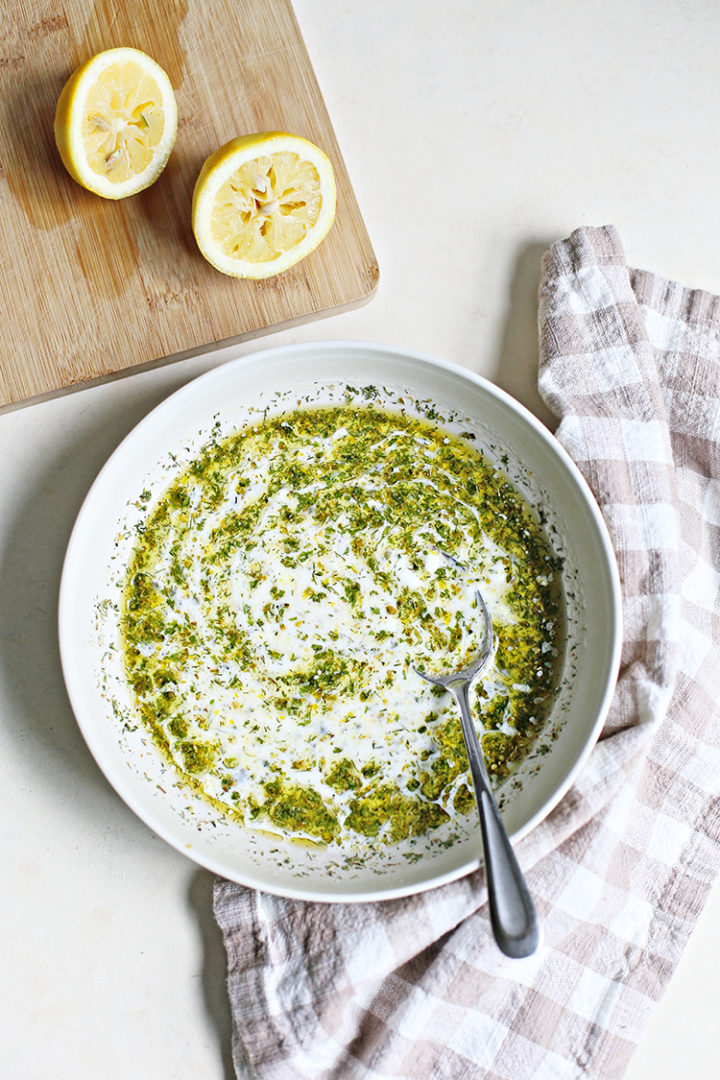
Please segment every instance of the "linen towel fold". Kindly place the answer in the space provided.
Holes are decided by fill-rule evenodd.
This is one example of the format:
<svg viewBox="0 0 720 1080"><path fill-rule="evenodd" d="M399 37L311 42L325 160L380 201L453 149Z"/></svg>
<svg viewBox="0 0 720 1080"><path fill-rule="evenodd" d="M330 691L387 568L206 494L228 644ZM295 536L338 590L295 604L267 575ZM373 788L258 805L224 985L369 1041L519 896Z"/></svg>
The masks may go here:
<svg viewBox="0 0 720 1080"><path fill-rule="evenodd" d="M226 943L236 1073L240 1080L564 1080L577 1077L620 1078L684 948L720 862L720 298L629 268L615 228L580 229L544 255L539 299L540 391L560 422L557 435L589 481L609 526L621 570L625 623L621 672L607 724L578 780L551 815L515 847L545 928L543 946L533 957L517 961L502 956L491 939L482 871L420 896L377 904L329 905L282 899L218 879L215 886L215 913Z"/></svg>

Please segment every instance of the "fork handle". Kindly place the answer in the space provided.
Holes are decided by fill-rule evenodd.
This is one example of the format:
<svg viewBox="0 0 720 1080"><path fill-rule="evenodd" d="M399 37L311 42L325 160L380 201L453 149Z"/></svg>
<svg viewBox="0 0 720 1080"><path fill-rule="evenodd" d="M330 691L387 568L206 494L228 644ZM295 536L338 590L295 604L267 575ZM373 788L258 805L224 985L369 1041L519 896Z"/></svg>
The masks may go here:
<svg viewBox="0 0 720 1080"><path fill-rule="evenodd" d="M536 951L539 943L539 925L535 908L503 823L492 792L479 741L471 715L468 682L448 685L460 709L462 726L480 819L491 923L495 939L502 952L509 957L518 958L529 956Z"/></svg>

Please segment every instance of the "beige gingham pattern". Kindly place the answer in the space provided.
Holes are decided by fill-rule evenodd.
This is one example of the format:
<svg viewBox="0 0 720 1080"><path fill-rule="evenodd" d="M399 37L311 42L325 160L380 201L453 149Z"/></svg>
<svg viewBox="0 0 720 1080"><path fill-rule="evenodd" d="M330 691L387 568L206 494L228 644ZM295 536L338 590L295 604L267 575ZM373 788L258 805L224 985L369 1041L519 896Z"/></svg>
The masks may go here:
<svg viewBox="0 0 720 1080"><path fill-rule="evenodd" d="M544 944L535 957L507 960L491 940L482 873L414 898L363 906L310 904L278 898L223 881L216 882L215 909L227 949L236 1072L242 1080L556 1080L621 1077L654 1004L662 994L696 920L720 861L720 602L720 300L627 266L618 234L611 228L580 229L545 255L540 293L540 392L561 421L557 434L587 477L607 520L617 552L624 595L625 637L619 685L602 736L576 783L554 812L516 847L544 927Z"/></svg>

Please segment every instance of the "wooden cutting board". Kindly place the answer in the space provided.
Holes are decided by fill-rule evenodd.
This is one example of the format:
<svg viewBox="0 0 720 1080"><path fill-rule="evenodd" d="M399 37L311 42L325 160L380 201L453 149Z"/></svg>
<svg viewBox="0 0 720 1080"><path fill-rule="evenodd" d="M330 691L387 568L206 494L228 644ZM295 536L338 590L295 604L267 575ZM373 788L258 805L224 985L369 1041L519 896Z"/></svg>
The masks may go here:
<svg viewBox="0 0 720 1080"><path fill-rule="evenodd" d="M358 305L373 295L379 271L289 0L94 0L17 0L0 27L0 207L2 226L0 305L0 409L226 341L239 340ZM329 235L312 255L284 274L259 283L232 279L217 272L199 255L189 223L194 182L206 156L234 135L277 129L305 136L322 147L333 161L338 187L337 216ZM54 144L53 121L57 96L72 70L96 52L124 44L150 53L168 73L176 92L179 114L178 140L166 170L152 188L117 203L91 195L72 181L62 166Z"/></svg>

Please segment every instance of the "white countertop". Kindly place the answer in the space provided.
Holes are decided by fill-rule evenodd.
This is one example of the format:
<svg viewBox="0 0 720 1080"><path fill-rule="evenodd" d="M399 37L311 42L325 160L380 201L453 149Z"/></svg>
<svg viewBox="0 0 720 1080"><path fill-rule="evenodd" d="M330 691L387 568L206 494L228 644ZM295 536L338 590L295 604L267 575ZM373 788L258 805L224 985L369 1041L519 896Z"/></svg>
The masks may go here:
<svg viewBox="0 0 720 1080"><path fill-rule="evenodd" d="M716 208L720 155L716 104L720 9L710 0L684 6L671 0L608 0L602 5L566 0L445 0L295 0L297 14L379 261L382 283L368 306L211 356L187 360L0 416L0 753L3 764L2 1013L5 1034L2 1073L8 1080L118 1080L131 1077L230 1080L229 1018L224 989L224 953L211 917L211 877L150 833L112 791L86 750L67 702L56 651L56 598L63 554L75 515L97 470L128 429L167 394L230 355L290 341L343 338L383 341L443 356L488 376L549 422L536 390L536 293L541 252L580 224L616 224L632 264L720 293L720 217ZM720 886L716 888L627 1074L627 1080L713 1077L719 989L714 958L720 954Z"/></svg>

